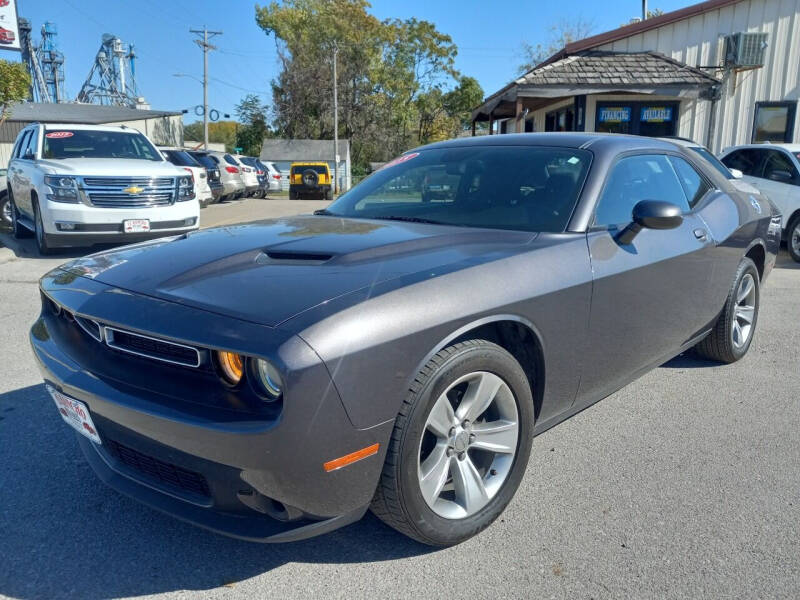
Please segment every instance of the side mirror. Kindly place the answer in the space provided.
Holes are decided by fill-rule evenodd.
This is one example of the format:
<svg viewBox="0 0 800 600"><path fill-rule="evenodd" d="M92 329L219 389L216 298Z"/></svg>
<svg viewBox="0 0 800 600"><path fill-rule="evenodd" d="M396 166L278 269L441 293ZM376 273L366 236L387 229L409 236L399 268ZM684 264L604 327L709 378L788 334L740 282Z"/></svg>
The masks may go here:
<svg viewBox="0 0 800 600"><path fill-rule="evenodd" d="M647 200L642 200L635 205L632 212L632 222L618 234L617 239L621 244L629 244L643 228L661 230L677 228L683 221L681 210L677 205L668 202Z"/></svg>
<svg viewBox="0 0 800 600"><path fill-rule="evenodd" d="M729 170L734 179L742 179L743 177L743 173L742 171L738 169L730 168Z"/></svg>
<svg viewBox="0 0 800 600"><path fill-rule="evenodd" d="M22 158L24 160L31 160L31 161L35 160L35 155L31 152L29 151L25 153Z"/></svg>
<svg viewBox="0 0 800 600"><path fill-rule="evenodd" d="M774 170L769 174L768 179L779 182L791 182L793 178L791 173L786 170Z"/></svg>

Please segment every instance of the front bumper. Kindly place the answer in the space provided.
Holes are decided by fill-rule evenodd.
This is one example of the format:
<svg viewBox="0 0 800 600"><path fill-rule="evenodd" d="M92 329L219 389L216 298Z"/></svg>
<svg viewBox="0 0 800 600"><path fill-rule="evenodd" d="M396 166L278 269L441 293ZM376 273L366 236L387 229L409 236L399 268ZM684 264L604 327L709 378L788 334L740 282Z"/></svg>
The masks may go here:
<svg viewBox="0 0 800 600"><path fill-rule="evenodd" d="M254 541L275 542L310 537L350 523L363 515L370 502L381 471L392 422L359 431L351 424L328 373L315 352L301 340L284 332L174 304L161 302L117 290L88 279L64 277L64 271L42 279L43 290L64 309L59 316L46 308L31 330L31 345L46 383L87 405L103 443L99 447L87 439L80 440L85 456L100 478L117 490L176 517L224 534ZM235 349L249 355L281 356L285 361L285 396L279 414L250 410L228 390L219 391L215 375L122 355L68 324L66 310L135 331L158 331L164 338L221 349ZM379 453L341 469L326 473L323 463L376 443L380 444Z"/></svg>

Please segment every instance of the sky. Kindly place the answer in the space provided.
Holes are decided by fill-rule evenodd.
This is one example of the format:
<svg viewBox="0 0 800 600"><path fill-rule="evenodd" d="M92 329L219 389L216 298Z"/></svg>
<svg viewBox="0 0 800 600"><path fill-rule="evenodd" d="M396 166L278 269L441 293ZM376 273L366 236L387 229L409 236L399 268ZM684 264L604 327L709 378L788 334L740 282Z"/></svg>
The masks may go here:
<svg viewBox="0 0 800 600"><path fill-rule="evenodd" d="M254 92L271 104L270 82L279 71L273 36L269 37L255 24L253 0L18 0L18 14L31 20L35 40L44 21L53 21L57 27L59 48L65 56L66 89L69 98L74 99L88 74L104 33L113 33L127 43L134 43L137 55L136 72L138 91L157 110L190 110L184 119L187 123L196 120L192 112L202 100L203 57L189 28L219 30L224 33L212 41L219 48L209 54L209 107L230 115L243 95ZM456 66L462 73L477 78L488 96L518 75L517 67L522 61L522 43L547 43L551 25L580 18L592 22L594 34L615 28L641 13L641 0L614 0L608 3L589 0L506 0L502 3L473 0L373 0L371 12L378 18L417 18L434 22L438 30L451 36L458 47ZM693 4L693 0L649 0L648 6L667 12ZM0 52L0 58L18 60L18 52Z"/></svg>

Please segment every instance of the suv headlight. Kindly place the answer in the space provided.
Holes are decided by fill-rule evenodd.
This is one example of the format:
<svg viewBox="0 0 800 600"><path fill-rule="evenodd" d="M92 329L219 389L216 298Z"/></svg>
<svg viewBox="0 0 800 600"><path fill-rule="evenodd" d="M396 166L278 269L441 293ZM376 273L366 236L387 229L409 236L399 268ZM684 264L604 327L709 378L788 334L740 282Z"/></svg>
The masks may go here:
<svg viewBox="0 0 800 600"><path fill-rule="evenodd" d="M192 175L178 177L177 183L178 187L177 201L186 201L194 198L194 184Z"/></svg>
<svg viewBox="0 0 800 600"><path fill-rule="evenodd" d="M73 177L54 175L45 175L44 182L50 189L52 193L46 195L48 199L55 202L70 203L79 203L78 187L77 180Z"/></svg>

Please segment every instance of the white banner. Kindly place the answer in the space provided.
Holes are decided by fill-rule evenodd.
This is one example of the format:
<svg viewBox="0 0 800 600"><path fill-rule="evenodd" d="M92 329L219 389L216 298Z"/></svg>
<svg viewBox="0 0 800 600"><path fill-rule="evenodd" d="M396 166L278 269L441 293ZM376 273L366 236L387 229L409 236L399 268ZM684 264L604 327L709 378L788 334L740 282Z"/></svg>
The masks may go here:
<svg viewBox="0 0 800 600"><path fill-rule="evenodd" d="M14 50L19 51L21 48L16 4L16 0L0 0L0 50Z"/></svg>

